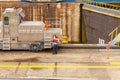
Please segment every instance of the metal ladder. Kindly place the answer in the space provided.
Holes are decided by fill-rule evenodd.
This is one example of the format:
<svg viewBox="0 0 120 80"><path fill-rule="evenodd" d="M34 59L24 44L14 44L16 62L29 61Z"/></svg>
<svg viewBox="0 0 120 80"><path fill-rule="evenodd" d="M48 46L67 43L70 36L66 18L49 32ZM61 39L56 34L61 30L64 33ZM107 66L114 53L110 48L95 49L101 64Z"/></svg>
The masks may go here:
<svg viewBox="0 0 120 80"><path fill-rule="evenodd" d="M9 27L8 26L4 26L3 31L3 50L10 50L10 38Z"/></svg>
<svg viewBox="0 0 120 80"><path fill-rule="evenodd" d="M51 43L51 34L46 32L44 34L44 48L51 48L52 44Z"/></svg>

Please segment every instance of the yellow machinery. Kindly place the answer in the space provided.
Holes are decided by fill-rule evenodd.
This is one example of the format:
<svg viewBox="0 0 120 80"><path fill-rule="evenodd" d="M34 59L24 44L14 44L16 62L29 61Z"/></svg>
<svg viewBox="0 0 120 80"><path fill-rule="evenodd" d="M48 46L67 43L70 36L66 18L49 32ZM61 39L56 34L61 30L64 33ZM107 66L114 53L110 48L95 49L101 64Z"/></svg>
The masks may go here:
<svg viewBox="0 0 120 80"><path fill-rule="evenodd" d="M68 44L68 36L63 35L62 38L62 44Z"/></svg>

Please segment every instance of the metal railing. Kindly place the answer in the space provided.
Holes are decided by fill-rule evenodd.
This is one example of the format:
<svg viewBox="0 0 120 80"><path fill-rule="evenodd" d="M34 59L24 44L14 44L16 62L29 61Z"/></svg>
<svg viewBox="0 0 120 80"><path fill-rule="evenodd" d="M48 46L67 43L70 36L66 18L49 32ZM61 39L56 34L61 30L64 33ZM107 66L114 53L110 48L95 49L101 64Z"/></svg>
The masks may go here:
<svg viewBox="0 0 120 80"><path fill-rule="evenodd" d="M118 27L116 27L113 31L109 33L110 39L110 40L114 40L112 39L118 35Z"/></svg>
<svg viewBox="0 0 120 80"><path fill-rule="evenodd" d="M46 22L47 20L50 24L52 28L56 27L60 27L61 29L61 19L59 18L46 18Z"/></svg>
<svg viewBox="0 0 120 80"><path fill-rule="evenodd" d="M120 6L118 5L113 4L104 2L86 2L89 4L102 7L111 9L120 10Z"/></svg>
<svg viewBox="0 0 120 80"><path fill-rule="evenodd" d="M116 37L118 36L118 42L118 46L120 46L120 36L117 35L119 34L119 30L120 26L119 26L117 27L116 27L113 31L109 33L110 38L110 42L111 41Z"/></svg>
<svg viewBox="0 0 120 80"><path fill-rule="evenodd" d="M115 17L120 18L120 11L118 10L111 9L107 8L105 8L98 6L88 4L84 4L83 8L84 10L88 10L102 14L111 16Z"/></svg>

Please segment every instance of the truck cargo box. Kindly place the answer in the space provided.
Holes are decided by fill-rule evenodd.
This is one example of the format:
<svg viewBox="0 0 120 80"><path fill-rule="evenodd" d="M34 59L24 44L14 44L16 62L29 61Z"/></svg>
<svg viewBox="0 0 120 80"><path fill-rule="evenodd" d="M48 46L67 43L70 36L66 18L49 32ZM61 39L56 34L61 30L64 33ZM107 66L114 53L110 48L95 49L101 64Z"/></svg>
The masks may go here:
<svg viewBox="0 0 120 80"><path fill-rule="evenodd" d="M26 21L22 22L19 26L19 31L18 31L19 33L18 37L19 37L18 41L39 41L43 40L43 32L45 28L44 29L45 24L41 21Z"/></svg>

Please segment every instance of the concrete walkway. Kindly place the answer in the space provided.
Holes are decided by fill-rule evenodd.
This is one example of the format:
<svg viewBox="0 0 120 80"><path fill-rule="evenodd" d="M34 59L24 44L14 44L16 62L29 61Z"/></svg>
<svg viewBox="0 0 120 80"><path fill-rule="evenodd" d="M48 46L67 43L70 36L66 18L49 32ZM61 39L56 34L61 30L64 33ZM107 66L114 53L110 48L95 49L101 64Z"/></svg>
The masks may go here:
<svg viewBox="0 0 120 80"><path fill-rule="evenodd" d="M52 79L69 80L90 80L119 80L120 78L120 69L118 68L111 69L105 68L101 69L103 68L94 69L96 68L59 68L19 68L19 66L26 65L30 66L34 65L38 66L39 65L45 66L43 65L56 66L62 65L65 66L110 66L112 65L108 63L112 61L115 62L120 62L120 56L119 51L111 51L110 54L110 58L108 59L106 59L106 51L100 51L96 49L73 49L75 50L69 49L61 49L57 55L52 55L52 53L48 50L49 51L38 52L38 53L26 51L17 51L5 52L1 51L0 54L0 65L18 65L18 67L16 68L0 68L0 78L35 78ZM116 64L115 66L117 66Z"/></svg>

